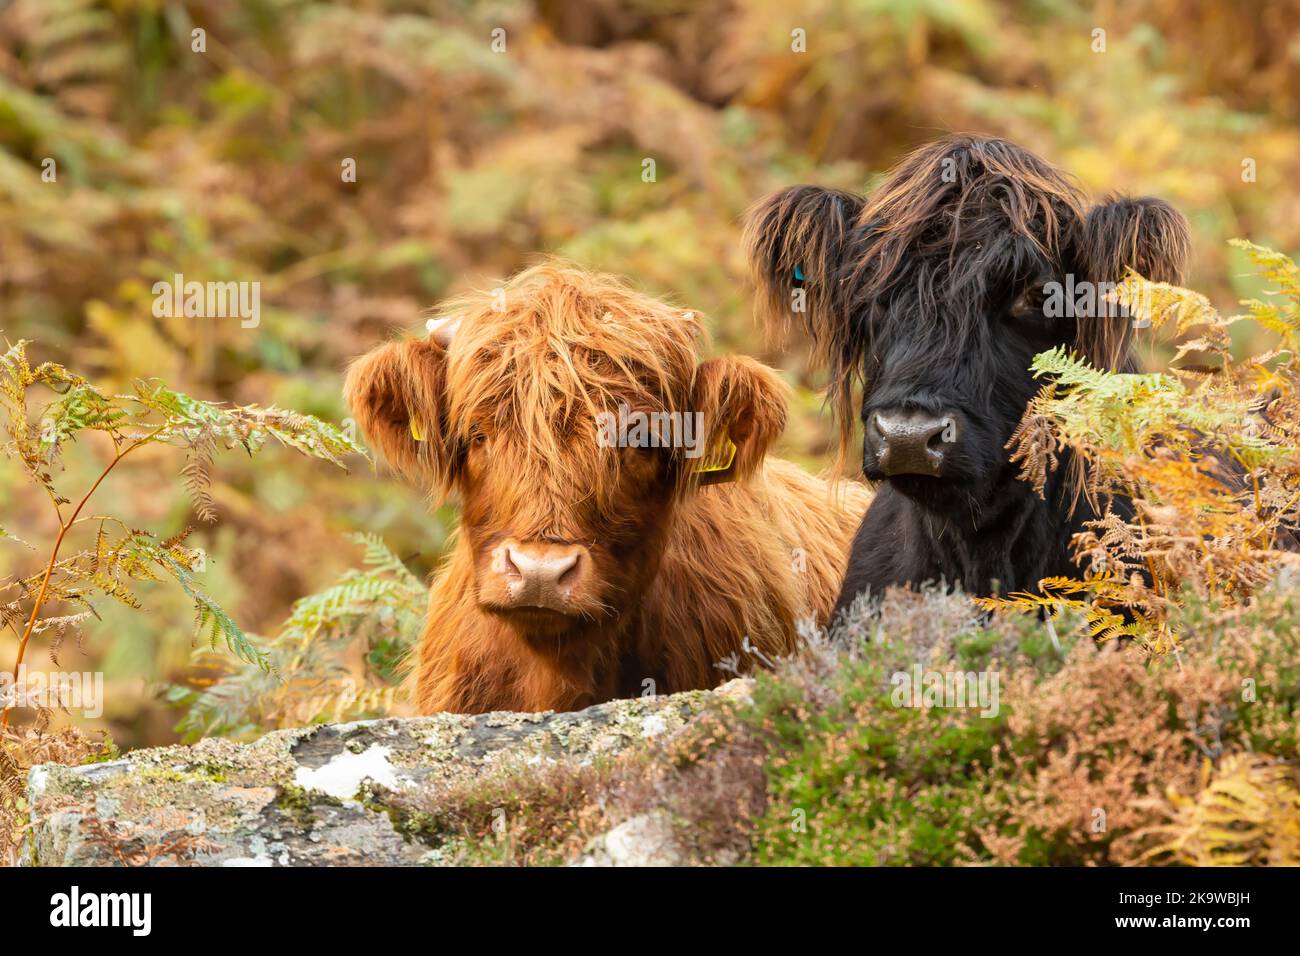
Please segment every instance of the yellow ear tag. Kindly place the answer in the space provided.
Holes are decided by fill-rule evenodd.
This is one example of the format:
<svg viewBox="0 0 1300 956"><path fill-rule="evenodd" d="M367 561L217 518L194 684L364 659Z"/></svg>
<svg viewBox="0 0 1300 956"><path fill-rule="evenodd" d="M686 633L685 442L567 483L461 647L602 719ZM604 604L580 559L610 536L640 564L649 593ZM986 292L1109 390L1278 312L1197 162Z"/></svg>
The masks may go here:
<svg viewBox="0 0 1300 956"><path fill-rule="evenodd" d="M410 433L413 439L418 442L424 441L424 437L414 418L411 418L409 422Z"/></svg>
<svg viewBox="0 0 1300 956"><path fill-rule="evenodd" d="M734 481L736 477L733 466L737 450L736 445L725 435L720 442L707 452L700 463L695 469L695 473L700 475L699 484L704 485L724 483Z"/></svg>

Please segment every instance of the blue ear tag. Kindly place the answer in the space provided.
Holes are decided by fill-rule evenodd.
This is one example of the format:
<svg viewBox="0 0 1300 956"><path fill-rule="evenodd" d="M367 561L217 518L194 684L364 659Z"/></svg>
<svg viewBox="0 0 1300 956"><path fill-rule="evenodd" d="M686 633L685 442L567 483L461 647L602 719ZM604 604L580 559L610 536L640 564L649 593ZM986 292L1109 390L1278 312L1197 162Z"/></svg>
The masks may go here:
<svg viewBox="0 0 1300 956"><path fill-rule="evenodd" d="M801 265L796 264L794 268L793 273L793 277L796 282L801 282L805 281L805 277Z"/></svg>

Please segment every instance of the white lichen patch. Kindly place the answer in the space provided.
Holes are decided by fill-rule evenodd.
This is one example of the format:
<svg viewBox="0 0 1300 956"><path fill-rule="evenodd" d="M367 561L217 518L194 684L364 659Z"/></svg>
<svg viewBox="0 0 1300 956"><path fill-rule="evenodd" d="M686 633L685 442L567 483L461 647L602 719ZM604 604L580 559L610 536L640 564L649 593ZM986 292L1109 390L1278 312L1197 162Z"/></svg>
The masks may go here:
<svg viewBox="0 0 1300 956"><path fill-rule="evenodd" d="M668 729L667 723L663 716L659 714L652 714L644 717L641 722L641 735L645 738L650 738L663 733Z"/></svg>
<svg viewBox="0 0 1300 956"><path fill-rule="evenodd" d="M395 790L400 786L393 766L389 760L392 748L372 743L367 749L360 753L342 751L319 768L297 767L294 776L294 783L305 790L315 790L342 800L350 800L355 798L363 781L368 780Z"/></svg>

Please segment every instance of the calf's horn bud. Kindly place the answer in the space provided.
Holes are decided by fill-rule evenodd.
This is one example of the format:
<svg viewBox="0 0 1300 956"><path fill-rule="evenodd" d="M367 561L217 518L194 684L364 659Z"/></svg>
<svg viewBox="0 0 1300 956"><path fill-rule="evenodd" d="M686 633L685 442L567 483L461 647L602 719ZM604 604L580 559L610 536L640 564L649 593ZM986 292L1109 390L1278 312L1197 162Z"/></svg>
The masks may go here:
<svg viewBox="0 0 1300 956"><path fill-rule="evenodd" d="M461 323L460 317L449 316L439 319L429 319L425 325L431 339L444 348L448 348Z"/></svg>

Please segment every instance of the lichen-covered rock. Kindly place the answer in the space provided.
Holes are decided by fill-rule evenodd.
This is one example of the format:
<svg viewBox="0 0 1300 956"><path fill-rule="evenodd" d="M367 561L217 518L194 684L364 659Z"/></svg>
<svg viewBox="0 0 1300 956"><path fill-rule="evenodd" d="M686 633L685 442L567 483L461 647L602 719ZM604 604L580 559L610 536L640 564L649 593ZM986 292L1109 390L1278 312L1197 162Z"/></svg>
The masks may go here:
<svg viewBox="0 0 1300 956"><path fill-rule="evenodd" d="M464 785L499 762L540 761L559 756L581 762L622 754L655 737L681 728L707 707L715 694L744 694L746 682L736 681L719 690L615 701L572 713L457 715L384 719L269 733L251 745L210 738L197 744L136 751L115 762L75 767L48 764L32 768L28 783L33 825L22 856L25 865L62 866L155 864L250 866L429 864L449 859L440 846L411 836L387 800ZM628 821L632 828L609 834L585 863L614 863L641 860L671 863L669 844L653 823Z"/></svg>

